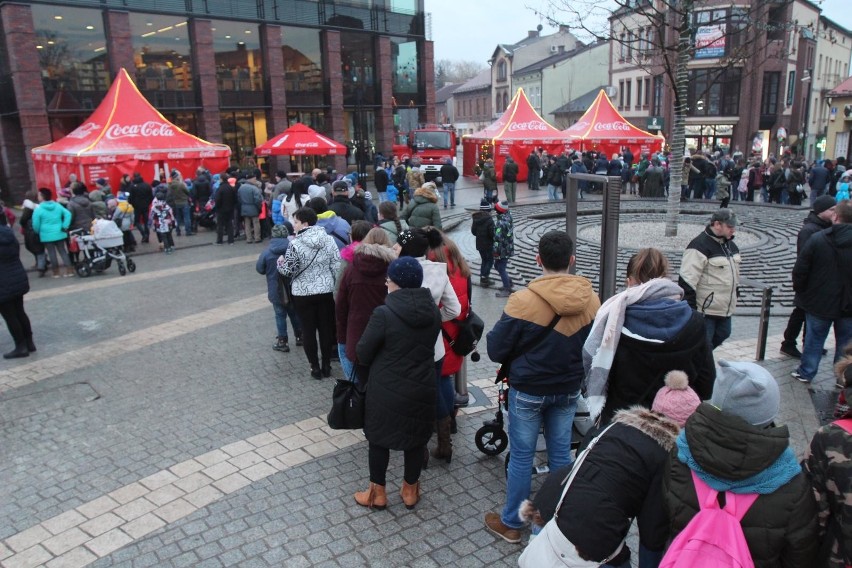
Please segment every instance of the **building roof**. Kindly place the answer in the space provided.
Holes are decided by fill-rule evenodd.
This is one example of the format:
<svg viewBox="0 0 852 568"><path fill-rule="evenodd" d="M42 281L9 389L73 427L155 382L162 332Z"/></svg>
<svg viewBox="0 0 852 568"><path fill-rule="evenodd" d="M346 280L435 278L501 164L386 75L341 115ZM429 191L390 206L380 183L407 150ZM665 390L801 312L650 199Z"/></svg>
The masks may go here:
<svg viewBox="0 0 852 568"><path fill-rule="evenodd" d="M483 70L477 75L460 86L455 90L453 94L459 94L486 89L490 89L491 83L491 68L489 67Z"/></svg>
<svg viewBox="0 0 852 568"><path fill-rule="evenodd" d="M457 83L449 83L435 92L435 102L440 104L446 102L453 94L462 85Z"/></svg>
<svg viewBox="0 0 852 568"><path fill-rule="evenodd" d="M832 27L849 37L852 37L852 31L824 15L820 14L819 18L827 25Z"/></svg>
<svg viewBox="0 0 852 568"><path fill-rule="evenodd" d="M845 97L852 96L852 77L848 77L842 82L828 93L828 96L835 97Z"/></svg>
<svg viewBox="0 0 852 568"><path fill-rule="evenodd" d="M608 46L608 42L601 40L591 44L579 44L572 50L557 53L530 65L527 66L512 73L513 77L541 70L548 66L553 65L567 59L569 59L587 50L593 49L597 47Z"/></svg>
<svg viewBox="0 0 852 568"><path fill-rule="evenodd" d="M583 113L592 105L601 89L605 89L606 86L602 85L574 99L552 111L552 114L570 114Z"/></svg>

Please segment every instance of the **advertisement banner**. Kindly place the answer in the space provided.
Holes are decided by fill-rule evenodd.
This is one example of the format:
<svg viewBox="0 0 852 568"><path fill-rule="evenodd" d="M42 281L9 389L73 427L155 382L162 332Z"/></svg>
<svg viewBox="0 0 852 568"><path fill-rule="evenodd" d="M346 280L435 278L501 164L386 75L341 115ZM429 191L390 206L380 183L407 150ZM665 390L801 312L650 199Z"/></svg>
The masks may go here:
<svg viewBox="0 0 852 568"><path fill-rule="evenodd" d="M708 25L698 27L695 37L695 59L706 59L723 57L725 54L726 40L724 23L717 25Z"/></svg>

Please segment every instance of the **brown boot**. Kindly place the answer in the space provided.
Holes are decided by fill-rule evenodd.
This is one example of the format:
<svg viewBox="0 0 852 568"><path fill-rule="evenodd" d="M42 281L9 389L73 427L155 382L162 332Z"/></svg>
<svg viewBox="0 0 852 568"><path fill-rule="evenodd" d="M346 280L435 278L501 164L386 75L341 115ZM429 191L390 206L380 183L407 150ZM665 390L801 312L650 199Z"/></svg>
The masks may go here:
<svg viewBox="0 0 852 568"><path fill-rule="evenodd" d="M412 485L404 481L400 493L400 494L407 509L413 509L420 499L420 483L419 481Z"/></svg>
<svg viewBox="0 0 852 568"><path fill-rule="evenodd" d="M376 484L371 482L368 489L354 494L355 501L361 506L383 510L387 508L387 499L385 486Z"/></svg>
<svg viewBox="0 0 852 568"><path fill-rule="evenodd" d="M450 430L451 424L451 417L448 416L437 421L437 429L436 427L438 445L432 452L432 457L445 460L448 464L451 462L452 454L452 446Z"/></svg>

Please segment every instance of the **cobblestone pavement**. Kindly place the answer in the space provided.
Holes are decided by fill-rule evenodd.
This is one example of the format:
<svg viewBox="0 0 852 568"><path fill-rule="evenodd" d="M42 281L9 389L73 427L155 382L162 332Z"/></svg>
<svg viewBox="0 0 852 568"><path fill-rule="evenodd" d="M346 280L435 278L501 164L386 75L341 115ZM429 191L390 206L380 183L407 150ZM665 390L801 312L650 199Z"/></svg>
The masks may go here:
<svg viewBox="0 0 852 568"><path fill-rule="evenodd" d="M263 245L203 246L214 240L210 233L179 239L176 255L139 254L137 274L120 277L114 269L87 279L32 279L26 306L32 320L39 351L30 358L0 363L0 566L444 566L515 566L520 548L497 540L483 529L483 513L501 506L504 494L503 459L484 456L474 447L475 430L494 413L494 364L484 359L467 367L473 401L460 418L452 465L432 464L423 476L424 498L413 512L403 508L397 491L402 477L401 454L392 454L389 481L390 508L382 513L356 507L351 495L367 483L366 445L360 432L332 431L325 424L333 381L312 381L307 362L297 348L286 354L273 351L274 317L265 297L265 279L254 272L254 262ZM800 455L820 422L806 388L788 376L796 364L776 352L786 318L776 317L771 321L767 366L783 389L782 421L790 427L793 446ZM519 214L522 209L547 214L552 206L516 207L521 245L514 263L526 279L535 275L528 267L531 244L549 221ZM732 339L716 352L718 357L753 359L757 317L737 316ZM469 214L462 208L479 200L474 186L457 194L458 208L447 211L446 221L463 236ZM504 302L477 286L473 300L489 328L499 316ZM825 360L813 390L832 392L829 365ZM580 251L579 268L592 272L593 253ZM531 203L537 199L521 188L518 202ZM0 333L0 351L11 349L9 336ZM765 263L768 274L772 267L780 252Z"/></svg>

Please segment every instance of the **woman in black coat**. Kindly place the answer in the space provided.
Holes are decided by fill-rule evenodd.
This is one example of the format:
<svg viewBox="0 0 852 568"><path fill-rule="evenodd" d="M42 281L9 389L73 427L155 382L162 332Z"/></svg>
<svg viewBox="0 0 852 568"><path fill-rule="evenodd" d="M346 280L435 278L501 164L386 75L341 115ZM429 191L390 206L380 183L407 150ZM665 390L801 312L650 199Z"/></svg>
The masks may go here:
<svg viewBox="0 0 852 568"><path fill-rule="evenodd" d="M428 288L421 288L424 273L419 262L409 256L392 261L388 268L388 294L384 305L375 309L356 347L358 362L369 367L366 389L365 432L369 445L370 486L367 490L355 493L355 501L362 506L383 509L387 506L385 479L391 449L404 452L404 480L400 494L407 508L412 509L420 499L419 479L427 443L431 435L436 412L437 387L435 379L434 348L441 326L441 316Z"/></svg>
<svg viewBox="0 0 852 568"><path fill-rule="evenodd" d="M30 352L37 351L32 339L32 332L29 319L24 309L23 297L29 290L29 284L26 272L20 260L20 246L13 232L12 228L8 226L6 216L0 206L0 313L5 321L15 343L15 349L2 355L6 359L27 357Z"/></svg>

